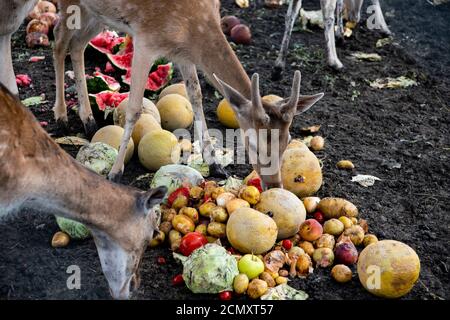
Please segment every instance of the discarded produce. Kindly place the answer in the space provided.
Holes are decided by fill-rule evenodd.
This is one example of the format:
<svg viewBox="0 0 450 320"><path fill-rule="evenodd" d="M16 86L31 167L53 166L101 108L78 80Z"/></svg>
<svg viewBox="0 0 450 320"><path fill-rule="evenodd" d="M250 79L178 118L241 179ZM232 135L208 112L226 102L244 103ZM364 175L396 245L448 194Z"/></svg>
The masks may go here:
<svg viewBox="0 0 450 320"><path fill-rule="evenodd" d="M245 294L248 288L249 284L249 280L246 274L239 274L234 278L233 285L234 292L238 294Z"/></svg>
<svg viewBox="0 0 450 320"><path fill-rule="evenodd" d="M419 277L420 269L420 262L419 258L414 250L406 244L392 240L383 240L366 247L361 253L358 262L358 274L360 281L364 288L374 295L385 298L398 298L407 294L413 287ZM380 277L375 281L374 276Z"/></svg>
<svg viewBox="0 0 450 320"><path fill-rule="evenodd" d="M83 146L79 151L75 159L84 166L102 176L107 176L111 170L116 160L118 155L118 151L113 147L105 143L99 142Z"/></svg>
<svg viewBox="0 0 450 320"><path fill-rule="evenodd" d="M236 129L240 127L237 117L234 111L229 103L226 99L223 99L219 104L216 111L217 115L218 118L221 124L228 128Z"/></svg>
<svg viewBox="0 0 450 320"><path fill-rule="evenodd" d="M314 251L313 258L314 261L318 267L326 268L334 264L334 254L332 249L326 248L319 248Z"/></svg>
<svg viewBox="0 0 450 320"><path fill-rule="evenodd" d="M53 248L60 248L65 247L69 244L70 240L70 239L69 235L63 232L59 231L60 232L55 233L52 239L51 244Z"/></svg>
<svg viewBox="0 0 450 320"><path fill-rule="evenodd" d="M268 290L268 284L264 281L260 279L253 279L249 284L247 291L248 296L252 299L257 299L264 295Z"/></svg>
<svg viewBox="0 0 450 320"><path fill-rule="evenodd" d="M301 200L292 193L284 189L274 188L266 191L261 194L260 201L256 204L255 209L263 213L267 214L271 213L273 219L277 225L278 229L278 234L277 239L279 240L288 238L294 236L299 230L301 224L305 221L306 215L306 211ZM258 192L255 187L246 187L249 188L254 188Z"/></svg>
<svg viewBox="0 0 450 320"><path fill-rule="evenodd" d="M240 273L242 274L246 274L249 279L251 280L258 277L260 274L264 272L265 267L263 261L258 257L252 254L245 254L238 262L238 268Z"/></svg>
<svg viewBox="0 0 450 320"><path fill-rule="evenodd" d="M355 246L351 240L347 237L343 237L336 245L335 249L334 250L335 258L337 262L345 265L352 265L356 263L358 259L358 252Z"/></svg>
<svg viewBox="0 0 450 320"><path fill-rule="evenodd" d="M344 232L344 225L340 220L334 218L324 222L323 229L324 233L327 233L334 236L338 236Z"/></svg>
<svg viewBox="0 0 450 320"><path fill-rule="evenodd" d="M299 233L302 238L303 239L309 241L314 241L318 239L322 236L323 232L323 228L322 226L317 220L313 219L308 219L301 224L300 228Z"/></svg>
<svg viewBox="0 0 450 320"><path fill-rule="evenodd" d="M158 101L157 106L159 112L161 117L161 124L164 129L171 131L178 129L182 129L187 128L193 123L194 117L192 106L188 99L180 95L176 94L168 94Z"/></svg>
<svg viewBox="0 0 450 320"><path fill-rule="evenodd" d="M71 239L79 240L83 240L89 238L91 235L90 231L82 224L78 222L62 217L56 216L56 221L60 230L69 235Z"/></svg>
<svg viewBox="0 0 450 320"><path fill-rule="evenodd" d="M139 160L144 167L151 171L155 171L166 165L175 164L179 162L181 151L181 149L177 139L171 132L164 130L153 130L146 134L141 140L138 147Z"/></svg>
<svg viewBox="0 0 450 320"><path fill-rule="evenodd" d="M337 163L337 167L340 169L349 170L351 170L355 168L354 164L349 160L342 160Z"/></svg>
<svg viewBox="0 0 450 320"><path fill-rule="evenodd" d="M114 148L118 151L121 143L122 137L124 134L124 129L118 126L110 125L104 127L97 131L91 141L92 143L101 142L109 145ZM134 143L131 138L127 147L125 159L125 163L128 163L131 159L133 155L134 151Z"/></svg>
<svg viewBox="0 0 450 320"><path fill-rule="evenodd" d="M356 206L349 201L341 198L323 198L319 203L318 210L323 213L326 219L338 218L342 216L352 217L356 217L358 214L358 210Z"/></svg>
<svg viewBox="0 0 450 320"><path fill-rule="evenodd" d="M352 273L351 269L347 266L342 264L338 264L333 267L331 271L331 276L332 274L333 279L340 283L345 283L351 281L352 277Z"/></svg>
<svg viewBox="0 0 450 320"><path fill-rule="evenodd" d="M274 220L266 215L260 212L250 208L239 208L231 214L227 224L226 233L229 241L233 247L243 253L261 254L270 250L274 246L278 232L277 226Z"/></svg>

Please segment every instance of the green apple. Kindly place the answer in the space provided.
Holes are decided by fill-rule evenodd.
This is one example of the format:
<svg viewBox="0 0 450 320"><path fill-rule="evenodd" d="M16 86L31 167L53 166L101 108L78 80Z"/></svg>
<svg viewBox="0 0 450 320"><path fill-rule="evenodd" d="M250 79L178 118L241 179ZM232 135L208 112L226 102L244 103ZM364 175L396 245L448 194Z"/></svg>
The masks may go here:
<svg viewBox="0 0 450 320"><path fill-rule="evenodd" d="M246 274L250 280L256 278L263 272L264 272L265 267L263 262L260 258L256 256L251 254L247 254L240 259L238 263L238 268L240 272L241 273Z"/></svg>

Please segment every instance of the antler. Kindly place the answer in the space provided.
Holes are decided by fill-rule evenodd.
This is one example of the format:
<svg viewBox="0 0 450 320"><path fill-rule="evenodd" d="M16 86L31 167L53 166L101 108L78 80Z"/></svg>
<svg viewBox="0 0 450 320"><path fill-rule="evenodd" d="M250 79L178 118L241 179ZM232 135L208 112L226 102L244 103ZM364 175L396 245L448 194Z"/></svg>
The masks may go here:
<svg viewBox="0 0 450 320"><path fill-rule="evenodd" d="M263 106L263 105L260 93L259 80L259 75L260 74L256 73L252 76L251 92L252 98L251 96L252 102L252 103L256 109L255 111L256 111L260 119L263 123L268 123L270 122L270 118L267 114Z"/></svg>
<svg viewBox="0 0 450 320"><path fill-rule="evenodd" d="M281 107L281 112L283 115L283 120L287 122L291 120L292 115L295 114L300 96L301 77L301 73L300 71L296 71L294 75L294 77L291 96L286 104Z"/></svg>

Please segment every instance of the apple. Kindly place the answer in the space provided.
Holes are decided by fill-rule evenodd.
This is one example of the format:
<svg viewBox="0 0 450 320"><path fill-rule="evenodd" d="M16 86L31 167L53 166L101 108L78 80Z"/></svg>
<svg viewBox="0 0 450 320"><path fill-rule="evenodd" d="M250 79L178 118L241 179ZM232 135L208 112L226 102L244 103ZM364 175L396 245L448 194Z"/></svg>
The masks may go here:
<svg viewBox="0 0 450 320"><path fill-rule="evenodd" d="M304 221L300 227L300 229L299 233L303 240L310 241L314 241L318 239L322 236L323 232L323 228L322 226L317 220L313 219L309 219L305 221Z"/></svg>
<svg viewBox="0 0 450 320"><path fill-rule="evenodd" d="M231 31L235 26L240 24L240 20L235 16L226 16L221 19L221 25L223 33L229 36Z"/></svg>
<svg viewBox="0 0 450 320"><path fill-rule="evenodd" d="M252 35L249 27L245 25L241 24L234 26L232 30L231 31L231 38L234 43L239 44L247 45L251 43Z"/></svg>
<svg viewBox="0 0 450 320"><path fill-rule="evenodd" d="M241 273L246 274L250 280L256 278L263 272L264 272L265 267L263 262L260 258L256 256L251 254L246 254L248 255L244 255L239 261L238 264L238 268L240 272Z"/></svg>

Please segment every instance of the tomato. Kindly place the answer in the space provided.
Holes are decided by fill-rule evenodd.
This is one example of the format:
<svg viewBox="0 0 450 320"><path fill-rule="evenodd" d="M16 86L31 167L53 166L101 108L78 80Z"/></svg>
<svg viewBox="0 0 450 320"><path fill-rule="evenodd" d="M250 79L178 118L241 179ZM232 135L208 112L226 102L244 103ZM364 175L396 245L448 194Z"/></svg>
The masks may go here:
<svg viewBox="0 0 450 320"><path fill-rule="evenodd" d="M262 180L259 178L253 178L255 179L250 179L247 183L248 186L252 186L256 187L259 191L260 192L262 193L263 191L262 184Z"/></svg>
<svg viewBox="0 0 450 320"><path fill-rule="evenodd" d="M158 257L157 259L157 263L160 265L165 265L166 263L166 259L163 257Z"/></svg>
<svg viewBox="0 0 450 320"><path fill-rule="evenodd" d="M184 280L182 274L179 274L175 276L172 280L172 284L175 286L180 286L184 284Z"/></svg>
<svg viewBox="0 0 450 320"><path fill-rule="evenodd" d="M290 250L292 248L293 244L291 240L283 240L282 245L286 250Z"/></svg>
<svg viewBox="0 0 450 320"><path fill-rule="evenodd" d="M316 211L318 212L314 213L314 219L318 221L318 222L322 224L324 221L325 220L324 217L323 213L320 212L320 211Z"/></svg>
<svg viewBox="0 0 450 320"><path fill-rule="evenodd" d="M202 234L197 232L190 232L183 237L180 245L179 250L184 256L188 256L195 250L207 244L208 242L207 238Z"/></svg>
<svg viewBox="0 0 450 320"><path fill-rule="evenodd" d="M185 187L180 187L171 193L168 198L168 205L172 207L172 203L176 200L178 196L182 195L188 198L189 200L189 193L190 195L189 188Z"/></svg>
<svg viewBox="0 0 450 320"><path fill-rule="evenodd" d="M226 291L219 293L219 299L223 301L227 301L232 299L232 292L230 291Z"/></svg>

